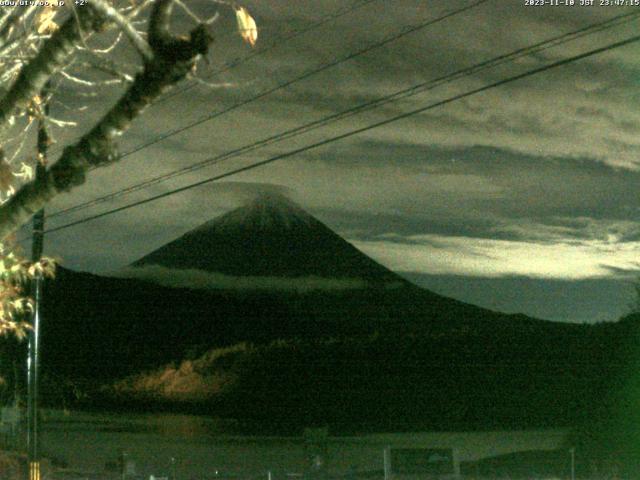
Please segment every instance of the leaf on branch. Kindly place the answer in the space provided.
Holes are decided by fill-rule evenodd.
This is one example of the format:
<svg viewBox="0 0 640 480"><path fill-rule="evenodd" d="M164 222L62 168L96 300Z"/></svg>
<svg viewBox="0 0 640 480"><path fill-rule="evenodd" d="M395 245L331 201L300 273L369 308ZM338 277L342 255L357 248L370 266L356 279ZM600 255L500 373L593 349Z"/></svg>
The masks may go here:
<svg viewBox="0 0 640 480"><path fill-rule="evenodd" d="M12 333L16 336L18 340L23 340L26 336L28 331L34 330L33 328L28 322L20 321L22 322L17 322L4 319L0 319L0 335L6 336L7 334Z"/></svg>
<svg viewBox="0 0 640 480"><path fill-rule="evenodd" d="M43 277L52 278L55 276L55 263L52 259L44 257L39 261L34 263L29 266L27 272L30 277L34 278L38 275L42 275Z"/></svg>
<svg viewBox="0 0 640 480"><path fill-rule="evenodd" d="M9 268L10 273L23 273L24 270L24 266L22 265L23 264L17 263L13 265Z"/></svg>
<svg viewBox="0 0 640 480"><path fill-rule="evenodd" d="M239 32L244 41L252 47L254 47L257 41L258 36L258 32L256 23L245 7L238 7L236 10L236 16Z"/></svg>
<svg viewBox="0 0 640 480"><path fill-rule="evenodd" d="M39 95L35 95L31 100L27 108L28 120L30 124L34 119L42 118L42 100Z"/></svg>
<svg viewBox="0 0 640 480"><path fill-rule="evenodd" d="M34 174L33 169L32 167L23 162L22 161L20 171L13 173L13 176L21 179L27 181L31 180L34 178Z"/></svg>
<svg viewBox="0 0 640 480"><path fill-rule="evenodd" d="M39 263L40 263L42 271L44 277L49 278L55 278L57 263L55 259L48 257L42 257Z"/></svg>
<svg viewBox="0 0 640 480"><path fill-rule="evenodd" d="M36 24L37 32L42 35L46 34L50 34L58 29L58 25L53 19L57 12L57 6L52 3L43 7L36 19Z"/></svg>

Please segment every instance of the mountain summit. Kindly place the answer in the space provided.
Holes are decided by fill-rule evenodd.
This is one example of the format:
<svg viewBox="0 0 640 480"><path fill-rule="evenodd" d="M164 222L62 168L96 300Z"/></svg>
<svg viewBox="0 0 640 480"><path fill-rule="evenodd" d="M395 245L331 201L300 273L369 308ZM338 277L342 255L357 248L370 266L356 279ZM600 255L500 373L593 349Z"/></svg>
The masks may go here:
<svg viewBox="0 0 640 480"><path fill-rule="evenodd" d="M599 388L619 363L610 356L619 338L638 338L635 334L607 326L596 333L591 327L546 322L519 315L508 315L469 305L411 285L358 250L290 200L270 194L200 226L141 259L131 267L138 275L105 277L62 269L45 285L43 303L48 320L43 325L42 378L77 380L89 385L134 375L134 393L120 390L112 398L126 406L131 399L140 398L146 410L151 398L166 406L155 387L167 384L193 395L187 402L207 398L202 410L221 418L300 425L344 425L344 421L402 429L422 423L425 429L546 426L567 420L567 412L581 412L580 407L605 396ZM102 402L105 396L103 388L91 397L91 402ZM159 371L159 375L138 377L142 371ZM184 368L175 369L175 362L189 358ZM174 282L160 281L163 275Z"/></svg>
<svg viewBox="0 0 640 480"><path fill-rule="evenodd" d="M270 194L259 196L250 203L203 224L133 263L132 267L158 266L181 270L197 270L233 276L252 277L281 277L288 278L311 277L350 279L360 279L373 283L401 282L406 283L403 279L365 255L291 200L281 195Z"/></svg>

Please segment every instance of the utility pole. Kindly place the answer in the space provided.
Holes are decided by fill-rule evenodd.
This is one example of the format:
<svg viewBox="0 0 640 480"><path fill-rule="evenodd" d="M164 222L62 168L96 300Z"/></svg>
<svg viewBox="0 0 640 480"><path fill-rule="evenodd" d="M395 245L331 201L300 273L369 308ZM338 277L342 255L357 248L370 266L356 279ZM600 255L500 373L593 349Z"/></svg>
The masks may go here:
<svg viewBox="0 0 640 480"><path fill-rule="evenodd" d="M29 336L27 368L28 366L27 433L27 444L29 467L29 480L40 480L40 466L38 446L38 398L39 376L39 348L43 278L41 272L36 272L35 277L32 281L31 288L31 294L33 298L32 329ZM48 106L47 102L48 86L45 86L41 95L43 104L41 113L39 111L37 142L37 157L35 173L35 180L41 179L46 172L46 164L47 152L50 140L45 123L45 118L48 113ZM33 220L32 247L32 262L39 262L43 254L44 227L45 213L43 208L34 215Z"/></svg>

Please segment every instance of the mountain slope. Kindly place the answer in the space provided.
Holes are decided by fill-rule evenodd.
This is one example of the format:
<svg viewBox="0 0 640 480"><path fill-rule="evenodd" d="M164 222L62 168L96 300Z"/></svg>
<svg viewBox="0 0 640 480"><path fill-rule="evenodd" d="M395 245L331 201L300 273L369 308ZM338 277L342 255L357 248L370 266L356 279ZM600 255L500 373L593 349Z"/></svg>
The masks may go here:
<svg viewBox="0 0 640 480"><path fill-rule="evenodd" d="M432 337L458 335L492 335L499 331L504 336L566 334L578 330L574 325L555 324L517 315L506 315L463 303L414 286L369 258L299 207L284 198L268 196L208 222L137 261L129 270L143 272L150 267L163 267L171 274L195 272L232 276L242 279L271 278L299 283L303 277L362 279L357 288L341 289L320 288L307 290L264 288L228 288L175 288L151 282L146 278L112 278L60 269L56 280L48 283L45 292L46 321L43 326L43 365L66 376L112 378L182 359L187 352L195 353L244 341L262 343L291 338L312 339L378 334L389 335L416 335Z"/></svg>
<svg viewBox="0 0 640 480"><path fill-rule="evenodd" d="M251 203L204 224L133 263L133 267L156 265L173 269L192 269L244 277L274 277L285 278L316 277L340 279L356 278L377 284L393 282L403 284L407 282L362 253L323 224L291 201L281 196L273 194L260 196Z"/></svg>
<svg viewBox="0 0 640 480"><path fill-rule="evenodd" d="M60 268L56 279L47 282L45 290L41 365L45 377L51 379L48 401L65 394L55 392L69 380L95 386L199 357L209 350L248 342L249 350L216 356L216 364L191 373L189 364L174 375L171 388L185 388L189 382L179 375L194 373L201 392L180 392L206 400L206 411L243 418L287 418L299 423L352 418L368 422L381 417L407 424L419 418L430 425L465 427L485 422L514 426L527 417L534 423L560 423L586 399L597 398L610 374L608 354L616 336L595 334L586 326L548 322L519 315L507 315L460 302L414 286L372 260L294 204L280 197L266 197L211 221L135 262L129 270L141 272L140 278L109 278ZM223 282L215 288L175 288L149 281L142 273L152 268L163 268L168 275L191 274L232 277L241 280L265 278L298 284L308 278L360 280L354 288L269 289ZM306 407L296 415L291 414L298 404ZM144 398L141 405L147 409L150 398ZM99 403L102 392L90 400Z"/></svg>

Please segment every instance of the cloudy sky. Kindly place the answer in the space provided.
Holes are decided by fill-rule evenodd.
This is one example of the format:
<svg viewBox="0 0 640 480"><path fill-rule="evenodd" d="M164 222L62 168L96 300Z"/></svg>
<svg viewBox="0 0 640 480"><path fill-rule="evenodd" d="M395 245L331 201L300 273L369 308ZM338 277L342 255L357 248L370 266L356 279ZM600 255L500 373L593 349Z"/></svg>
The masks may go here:
<svg viewBox="0 0 640 480"><path fill-rule="evenodd" d="M367 254L420 285L449 296L506 312L521 312L553 320L590 322L615 319L627 311L632 298L631 283L640 271L640 41L504 85L211 184L48 235L45 249L72 268L102 273L122 267L190 229L242 203L263 188L278 188L290 194L297 202ZM499 56L627 13L640 12L640 7L604 6L527 6L524 0L490 0L375 49L369 47L406 29L478 2L467 0L376 0L367 2L347 0L246 0L245 4L261 28L256 51L242 44L235 30L233 11L218 8L222 17L212 28L217 38L211 54L198 71L204 82L150 108L121 142L125 152L163 133L240 102L362 49L369 51L124 158L118 165L92 172L86 185L57 199L47 210L54 212L245 145L320 118L487 61ZM47 226L53 227L242 166L425 106L527 71L636 35L640 19L630 21L463 77L418 94L191 173L99 206L50 219ZM116 98L118 90L101 92L99 99L83 99L92 107L74 133L59 132L59 139L82 132L109 98ZM61 86L61 93L77 101L78 86ZM201 2L200 11L216 11L210 3Z"/></svg>

